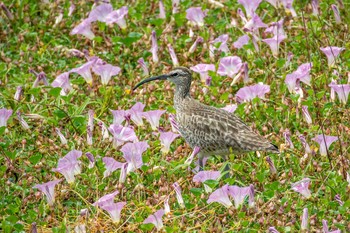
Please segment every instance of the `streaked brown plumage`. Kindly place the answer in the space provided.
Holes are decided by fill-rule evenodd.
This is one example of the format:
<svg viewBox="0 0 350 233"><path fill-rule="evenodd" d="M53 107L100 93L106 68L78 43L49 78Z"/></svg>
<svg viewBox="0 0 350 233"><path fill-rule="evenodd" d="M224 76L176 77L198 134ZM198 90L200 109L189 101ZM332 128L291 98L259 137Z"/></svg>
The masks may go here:
<svg viewBox="0 0 350 233"><path fill-rule="evenodd" d="M179 130L182 136L189 145L193 148L196 146L200 147L199 157L200 167L203 167L203 158L212 155L218 155L226 157L232 152L266 151L278 153L278 148L263 137L255 133L239 118L235 115L224 110L203 104L194 99L190 95L190 88L192 79L192 75L190 70L184 67L177 67L168 74L150 78L142 81L134 87L134 89L147 82L155 80L168 80L174 83L176 86L174 97L174 106L176 110L176 118Z"/></svg>

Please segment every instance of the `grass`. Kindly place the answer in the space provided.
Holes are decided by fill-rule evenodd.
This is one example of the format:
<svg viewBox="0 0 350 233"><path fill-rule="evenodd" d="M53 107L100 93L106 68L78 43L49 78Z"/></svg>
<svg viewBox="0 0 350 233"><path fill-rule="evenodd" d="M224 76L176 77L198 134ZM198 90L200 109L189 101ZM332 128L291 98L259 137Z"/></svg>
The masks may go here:
<svg viewBox="0 0 350 233"><path fill-rule="evenodd" d="M76 9L71 17L68 16L69 1L56 1L49 3L10 0L4 2L15 18L10 21L2 10L0 18L0 106L14 111L8 122L8 126L0 128L0 228L2 232L28 232L33 222L37 222L38 232L65 232L80 224L85 224L89 232L137 232L156 231L152 225L141 224L151 214L162 207L167 196L172 213L163 217L165 232L266 232L272 225L281 232L300 232L301 217L304 207L309 209L309 232L322 232L322 219L328 220L330 228L350 232L350 187L345 175L349 170L349 124L350 120L349 101L345 104L331 100L329 84L333 78L344 84L348 82L350 62L349 23L348 2L340 11L342 23L337 25L330 6L334 1L321 1L319 16L313 16L310 3L295 0L294 5L298 16L293 18L280 6L277 10L266 2L260 4L257 13L265 23L275 22L283 18L287 39L281 44L278 57L274 57L266 43L258 42L260 50L256 51L251 40L244 48L236 50L231 46L243 33L243 24L236 12L240 5L235 1L226 1L221 9L205 1L182 1L178 14L171 14L171 1L165 0L166 19L158 19L158 1L147 2L138 0L113 2L114 9L128 5L127 29L121 31L117 25L110 27L100 22L93 23L94 41L79 35L70 35L71 30L88 15L94 1L76 2ZM217 203L207 204L203 186L192 181L193 173L183 164L192 150L180 137L173 143L169 154L161 154L159 140L147 123L142 127L134 127L140 141L147 141L150 146L143 156L144 165L138 170L129 174L124 185L118 182L120 171L113 172L111 176L103 178L104 167L101 158L107 155L123 162L122 152L103 140L100 129L95 125L93 145L86 144L87 111L92 108L95 112L95 123L101 119L108 127L112 122L111 109L128 109L138 101L146 104L145 110L166 109L167 113L161 118L161 126L168 132L171 128L167 115L175 112L172 106L173 89L169 83L161 82L146 84L143 91L131 92L132 87L145 77L137 62L142 56L148 64L151 74L157 75L172 70L172 62L166 44L172 45L182 66L190 67L200 63L212 63L218 67L220 56L237 55L248 64L252 84L263 82L272 88L265 100L255 99L251 102L239 104L235 113L257 131L279 146L281 154L252 153L230 156L231 177L210 183L214 190L226 184L244 186L254 184L256 206L252 208L228 209ZM98 76L94 76L93 85L89 86L77 73L69 76L74 89L66 96L60 96L60 89L47 86L32 87L35 77L28 70L45 71L50 84L60 74L85 63L85 59L71 56L68 49L83 50L121 68L121 72L106 86L102 86ZM82 156L82 171L71 186L64 180L56 188L55 206L48 206L45 197L32 186L63 177L52 171L59 159L73 149L99 156L95 166L89 170L87 157ZM220 107L235 102L234 94L246 84L239 82L231 87L231 78L222 77L213 72L211 85L205 95L197 74L195 74L191 92L194 97L209 105ZM304 95L299 102L299 95L290 93L284 81L287 74L292 73L301 63L312 62L311 86L301 84ZM100 197L117 190L121 193L116 196L116 201L127 201L119 223L113 223L107 213L90 205ZM190 39L185 10L193 6L200 6L208 11L204 27L193 27L194 37ZM225 33L229 34L229 54L216 53L214 58L209 57L209 41ZM319 145L310 139L322 133L339 137L324 157L319 154ZM311 198L306 199L290 189L292 183L305 177L311 178ZM328 46L345 47L334 67L328 68L326 57L318 48ZM152 63L150 34L153 29L157 32L160 63ZM183 209L178 205L172 185L176 181L180 184L185 204ZM220 170L226 162L214 157L209 159L206 170ZM306 155L298 136L298 132L305 136L314 153ZM313 122L310 126L303 120L301 105L308 106ZM193 54L187 54L197 35L205 38ZM278 175L271 175L265 158L268 154L274 162ZM15 116L18 110L31 128L24 131ZM285 142L282 132L290 130L294 148L290 148ZM54 129L59 128L69 143L63 147ZM13 99L17 86L23 86L23 96L18 102ZM61 12L64 18L54 27L56 18ZM80 216L80 210L88 208L89 216ZM294 56L289 65L285 66L290 51ZM334 198L337 193L345 204L340 205ZM233 19L237 21L237 27L230 26ZM271 37L260 30L262 38ZM340 76L334 76L333 71L337 71Z"/></svg>

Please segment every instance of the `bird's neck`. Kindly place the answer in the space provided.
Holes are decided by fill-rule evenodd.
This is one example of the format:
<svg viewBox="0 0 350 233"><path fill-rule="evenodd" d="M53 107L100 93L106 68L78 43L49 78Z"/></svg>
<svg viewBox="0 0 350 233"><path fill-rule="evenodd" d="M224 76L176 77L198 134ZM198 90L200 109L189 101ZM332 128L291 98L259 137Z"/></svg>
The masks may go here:
<svg viewBox="0 0 350 233"><path fill-rule="evenodd" d="M191 98L190 91L190 86L176 85L174 97L174 104L176 109L177 107L177 106L181 105L182 102L187 99Z"/></svg>

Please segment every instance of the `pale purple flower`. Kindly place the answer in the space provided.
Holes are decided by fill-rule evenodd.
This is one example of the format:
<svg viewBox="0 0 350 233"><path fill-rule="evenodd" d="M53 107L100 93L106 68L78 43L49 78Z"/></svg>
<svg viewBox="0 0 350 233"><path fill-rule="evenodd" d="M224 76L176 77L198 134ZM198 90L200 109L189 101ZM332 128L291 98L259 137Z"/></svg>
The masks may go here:
<svg viewBox="0 0 350 233"><path fill-rule="evenodd" d="M145 76L149 76L149 70L143 58L139 58L141 59L138 59L138 62L141 67L143 71L143 73Z"/></svg>
<svg viewBox="0 0 350 233"><path fill-rule="evenodd" d="M174 68L175 67L179 66L178 58L177 57L175 52L173 48L169 43L168 46L169 53L171 57Z"/></svg>
<svg viewBox="0 0 350 233"><path fill-rule="evenodd" d="M308 208L304 208L303 211L301 226L301 230L308 230Z"/></svg>
<svg viewBox="0 0 350 233"><path fill-rule="evenodd" d="M193 182L200 182L202 183L206 181L207 180L217 180L220 176L220 171L199 171L193 178ZM213 190L208 185L204 184L205 192L207 193L209 193Z"/></svg>
<svg viewBox="0 0 350 233"><path fill-rule="evenodd" d="M258 53L260 51L258 43L259 39L255 34L252 34L252 41L255 49Z"/></svg>
<svg viewBox="0 0 350 233"><path fill-rule="evenodd" d="M330 231L328 230L329 226L328 228L328 224L327 220L322 220L323 229L323 233L341 233L341 230L337 229L339 230Z"/></svg>
<svg viewBox="0 0 350 233"><path fill-rule="evenodd" d="M329 47L320 48L320 49L327 57L328 62L328 66L331 67L335 64L335 61L342 51L346 49L345 48L332 46L327 46Z"/></svg>
<svg viewBox="0 0 350 233"><path fill-rule="evenodd" d="M113 124L119 125L123 123L124 119L125 121L126 111L124 110L111 110L111 112L113 116Z"/></svg>
<svg viewBox="0 0 350 233"><path fill-rule="evenodd" d="M89 14L88 20L89 18L91 22L98 21L102 22L106 22L107 16L113 11L113 7L111 4L107 3L104 3L99 5L93 9L91 11Z"/></svg>
<svg viewBox="0 0 350 233"><path fill-rule="evenodd" d="M301 142L304 148L306 153L309 154L313 153L312 152L312 149L311 151L310 147L305 138L304 135L301 134L297 137L299 137L299 139Z"/></svg>
<svg viewBox="0 0 350 233"><path fill-rule="evenodd" d="M90 126L91 125L87 125L86 132L87 130L87 145L92 145L93 143L93 131Z"/></svg>
<svg viewBox="0 0 350 233"><path fill-rule="evenodd" d="M37 184L32 188L36 188L38 189L44 194L45 194L48 204L51 206L54 204L55 200L55 191L54 189L56 185L62 181L62 179L57 179L59 180L56 180L41 184Z"/></svg>
<svg viewBox="0 0 350 233"><path fill-rule="evenodd" d="M87 133L87 139L88 145L92 145L92 136L94 128L94 122L93 124L94 118L94 112L93 110L89 110L88 112L88 116Z"/></svg>
<svg viewBox="0 0 350 233"><path fill-rule="evenodd" d="M193 53L196 49L198 44L200 43L204 43L202 42L204 41L202 37L198 36L196 40L190 48L189 51L189 53Z"/></svg>
<svg viewBox="0 0 350 233"><path fill-rule="evenodd" d="M252 187L250 186L245 187L241 187L234 185L228 187L228 192L230 196L234 199L235 208L237 208L241 205L242 205L246 196L249 196L249 206L254 205L254 197L252 199L251 196L252 195L254 196L254 192L251 191Z"/></svg>
<svg viewBox="0 0 350 233"><path fill-rule="evenodd" d="M262 1L263 0L238 0L238 3L242 4L245 9L246 13L249 17L252 17L254 15L255 11L258 7Z"/></svg>
<svg viewBox="0 0 350 233"><path fill-rule="evenodd" d="M227 42L229 38L228 34L225 34L221 35L217 38L210 42L213 44L218 43L220 43L219 48L216 49L222 52L227 53L229 52L229 49L227 45Z"/></svg>
<svg viewBox="0 0 350 233"><path fill-rule="evenodd" d="M175 14L179 11L178 10L180 4L180 0L172 0L172 13Z"/></svg>
<svg viewBox="0 0 350 233"><path fill-rule="evenodd" d="M79 67L72 69L70 72L76 73L82 76L88 84L92 85L92 79L91 68L97 61L96 59L92 59L87 62Z"/></svg>
<svg viewBox="0 0 350 233"><path fill-rule="evenodd" d="M106 23L108 24L112 24L114 23L118 24L118 26L122 29L126 29L127 27L125 17L128 13L128 7L126 6L124 6L119 9L114 11L113 11L107 15L106 19Z"/></svg>
<svg viewBox="0 0 350 233"><path fill-rule="evenodd" d="M94 33L91 30L91 19L88 18L84 20L74 28L73 29L70 33L71 35L80 34L91 40L95 37Z"/></svg>
<svg viewBox="0 0 350 233"><path fill-rule="evenodd" d="M235 112L236 108L237 110L237 105L235 104L232 104L228 105L222 108L223 109L231 113Z"/></svg>
<svg viewBox="0 0 350 233"><path fill-rule="evenodd" d="M143 116L143 112L145 105L140 102L136 102L131 109L127 110L127 113L130 114L130 118L137 126L141 126L143 125L143 121L142 116Z"/></svg>
<svg viewBox="0 0 350 233"><path fill-rule="evenodd" d="M167 197L164 202L164 208L165 214L167 214L171 212L169 202L169 197Z"/></svg>
<svg viewBox="0 0 350 233"><path fill-rule="evenodd" d="M93 202L93 206L97 206L99 207L106 206L110 205L114 203L114 200L115 196L120 192L117 190L115 191L114 192L103 196L98 200L94 203Z"/></svg>
<svg viewBox="0 0 350 233"><path fill-rule="evenodd" d="M253 33L260 28L265 28L268 26L264 23L263 22L259 16L255 14L244 26L244 31L253 32Z"/></svg>
<svg viewBox="0 0 350 233"><path fill-rule="evenodd" d="M244 13L241 8L238 8L237 11L237 13L245 24L248 22L247 18L246 18Z"/></svg>
<svg viewBox="0 0 350 233"><path fill-rule="evenodd" d="M121 213L122 208L126 205L126 202L119 202L117 203L113 203L106 205L104 205L100 206L100 208L108 212L111 218L114 223L118 223L120 221Z"/></svg>
<svg viewBox="0 0 350 233"><path fill-rule="evenodd" d="M67 144L67 140L66 139L59 129L60 128L55 128L55 130L60 139L61 143L61 145L66 145Z"/></svg>
<svg viewBox="0 0 350 233"><path fill-rule="evenodd" d="M149 217L144 220L143 224L147 224L151 223L152 224L156 227L157 231L160 231L163 227L163 223L162 218L165 213L164 209L161 209L155 212L155 213L150 215Z"/></svg>
<svg viewBox="0 0 350 233"><path fill-rule="evenodd" d="M104 172L104 178L108 177L111 173L118 169L120 169L123 165L123 163L121 163L115 160L114 158L110 157L103 157L102 160L105 165L106 170Z"/></svg>
<svg viewBox="0 0 350 233"><path fill-rule="evenodd" d="M89 152L86 152L85 154L89 161L89 165L88 168L90 168L90 169L94 167L95 163L95 160L93 154Z"/></svg>
<svg viewBox="0 0 350 233"><path fill-rule="evenodd" d="M45 86L49 86L49 83L48 83L46 74L43 72L38 73L32 69L31 69L28 71L36 76L36 78L34 82L32 87L34 88L39 86L39 83L42 82Z"/></svg>
<svg viewBox="0 0 350 233"><path fill-rule="evenodd" d="M68 15L69 17L72 16L73 13L76 7L73 3L72 1L70 4Z"/></svg>
<svg viewBox="0 0 350 233"><path fill-rule="evenodd" d="M101 79L102 85L107 85L111 78L113 76L118 75L121 70L118 66L114 66L110 64L107 64L103 65L96 65L92 67L93 72L98 75L100 75Z"/></svg>
<svg viewBox="0 0 350 233"><path fill-rule="evenodd" d="M166 15L163 1L159 0L159 15L158 17L162 19L165 19L166 17Z"/></svg>
<svg viewBox="0 0 350 233"><path fill-rule="evenodd" d="M188 165L192 163L194 156L196 156L200 151L200 147L196 146L193 148L193 150L191 154L186 160L184 164L187 164Z"/></svg>
<svg viewBox="0 0 350 233"><path fill-rule="evenodd" d="M171 132L160 132L160 134L159 138L161 142L161 147L162 145L161 151L162 153L167 154L169 152L171 143L178 137L181 135L177 134L176 134L170 131Z"/></svg>
<svg viewBox="0 0 350 233"><path fill-rule="evenodd" d="M143 165L142 154L146 151L149 146L146 141L141 141L143 142L128 143L123 146L120 150L123 152L123 156L127 162L128 164L127 173L132 172L139 168Z"/></svg>
<svg viewBox="0 0 350 233"><path fill-rule="evenodd" d="M311 3L313 14L314 15L316 16L319 15L319 8L320 8L319 4L319 0L311 0Z"/></svg>
<svg viewBox="0 0 350 233"><path fill-rule="evenodd" d="M251 101L252 100L257 97L262 99L265 98L265 94L269 93L270 91L270 86L268 85L261 84L257 84L255 85L247 86L239 89L237 93L236 94L236 100L238 103L247 102Z"/></svg>
<svg viewBox="0 0 350 233"><path fill-rule="evenodd" d="M159 59L157 54L158 50L158 46L157 41L156 32L154 31L152 31L151 39L152 43L152 46L150 51L152 54L152 58L154 63L158 63Z"/></svg>
<svg viewBox="0 0 350 233"><path fill-rule="evenodd" d="M232 205L232 203L229 198L229 185L224 185L224 186L214 191L209 197L207 201L208 204L213 202L217 202L223 205L227 208L230 208Z"/></svg>
<svg viewBox="0 0 350 233"><path fill-rule="evenodd" d="M301 65L300 65L297 70L290 74L286 75L286 77L285 82L288 88L288 89L291 93L295 93L296 91L297 81L301 81L306 84L310 86L311 85L310 70L311 72L312 63L305 63Z"/></svg>
<svg viewBox="0 0 350 233"><path fill-rule="evenodd" d="M152 111L144 112L143 115L150 124L152 129L153 130L157 130L157 129L159 126L159 122L161 115L165 113L167 111L163 110L154 110Z"/></svg>
<svg viewBox="0 0 350 233"><path fill-rule="evenodd" d="M213 64L198 64L195 66L190 67L191 70L195 72L200 74L201 81L204 82L205 82L208 77L208 71L214 71L215 73L215 65Z"/></svg>
<svg viewBox="0 0 350 233"><path fill-rule="evenodd" d="M17 111L16 116L17 114L17 118L21 125L24 130L28 130L30 128L28 124L21 116L21 112L19 111Z"/></svg>
<svg viewBox="0 0 350 233"><path fill-rule="evenodd" d="M99 121L98 124L101 130L102 139L103 141L107 139L109 139L109 135L108 130L105 124L103 123L105 122Z"/></svg>
<svg viewBox="0 0 350 233"><path fill-rule="evenodd" d="M68 183L73 183L75 180L75 175L80 174L81 172L80 162L78 160L82 155L82 151L73 150L68 153L64 157L59 159L58 163L57 168L52 169L52 171L58 172L62 174L66 179Z"/></svg>
<svg viewBox="0 0 350 233"><path fill-rule="evenodd" d="M195 25L202 26L204 26L204 18L207 14L207 11L202 11L201 7L192 7L186 10L186 17L189 21Z"/></svg>
<svg viewBox="0 0 350 233"><path fill-rule="evenodd" d="M277 172L276 168L273 162L269 156L268 157L267 155L266 160L269 165L270 173L273 175L275 175Z"/></svg>
<svg viewBox="0 0 350 233"><path fill-rule="evenodd" d="M119 179L119 183L125 183L126 178L127 174L128 163L123 163L122 165L120 174Z"/></svg>
<svg viewBox="0 0 350 233"><path fill-rule="evenodd" d="M240 37L233 43L233 46L238 49L242 48L243 46L249 43L250 37L248 35L244 35Z"/></svg>
<svg viewBox="0 0 350 233"><path fill-rule="evenodd" d="M179 205L180 205L181 208L184 208L185 206L181 191L181 189L180 185L176 182L172 185L175 191L177 200Z"/></svg>
<svg viewBox="0 0 350 233"><path fill-rule="evenodd" d="M271 38L263 39L262 41L269 45L270 49L271 49L272 53L274 56L278 56L279 50L279 46L282 41L286 39L286 36L282 35L277 35Z"/></svg>
<svg viewBox="0 0 350 233"><path fill-rule="evenodd" d="M320 147L319 151L321 155L327 155L327 152L329 148L332 143L338 140L338 137L334 136L330 136L324 135L320 134L322 135L318 135L314 138L312 140L317 142L318 143Z"/></svg>
<svg viewBox="0 0 350 233"><path fill-rule="evenodd" d="M69 78L70 72L64 72L56 77L56 78L51 84L52 87L58 87L62 88L60 95L66 96L72 89L71 85L69 81Z"/></svg>
<svg viewBox="0 0 350 233"><path fill-rule="evenodd" d="M20 101L23 91L23 87L22 86L18 86L16 89L15 95L14 96L14 100L19 101Z"/></svg>
<svg viewBox="0 0 350 233"><path fill-rule="evenodd" d="M334 4L332 4L331 7L333 11L336 23L339 24L340 24L342 20L341 19L340 13L338 7Z"/></svg>
<svg viewBox="0 0 350 233"><path fill-rule="evenodd" d="M294 145L290 137L291 137L290 131L291 130L287 129L283 132L283 137L284 135L286 145L290 146L288 147L292 149L294 148Z"/></svg>
<svg viewBox="0 0 350 233"><path fill-rule="evenodd" d="M335 97L335 92L334 88L331 88L330 97L332 101L335 101L336 95ZM336 85L337 83L337 81L332 78L332 80L330 84L329 83L329 87L331 85Z"/></svg>
<svg viewBox="0 0 350 233"><path fill-rule="evenodd" d="M305 197L307 198L311 197L311 193L309 189L310 180L309 178L305 178L295 183L292 183L291 185L291 189L299 193Z"/></svg>
<svg viewBox="0 0 350 233"><path fill-rule="evenodd" d="M279 36L282 35L286 36L286 35L283 28L284 19L282 19L277 22L275 22L271 23L269 27L267 28L266 28L265 32L267 33L271 33L275 36Z"/></svg>
<svg viewBox="0 0 350 233"><path fill-rule="evenodd" d="M341 207L342 205L343 207L344 203L341 199L340 194L336 194L334 198L335 202L336 200Z"/></svg>
<svg viewBox="0 0 350 233"><path fill-rule="evenodd" d="M348 103L347 102L350 91L350 84L329 84L329 88L330 86L332 90L336 92L341 103L342 102L344 104Z"/></svg>
<svg viewBox="0 0 350 233"><path fill-rule="evenodd" d="M294 0L280 0L280 1L284 7L287 12L289 11L291 13L292 17L296 17L297 15L295 10L292 5Z"/></svg>
<svg viewBox="0 0 350 233"><path fill-rule="evenodd" d="M302 113L305 120L308 124L312 124L312 119L310 114L308 110L308 106L303 105L302 108Z"/></svg>
<svg viewBox="0 0 350 233"><path fill-rule="evenodd" d="M274 227L269 227L268 231L269 229L269 233L279 233L279 231Z"/></svg>
<svg viewBox="0 0 350 233"><path fill-rule="evenodd" d="M279 0L264 0L268 2L277 9L277 7Z"/></svg>
<svg viewBox="0 0 350 233"><path fill-rule="evenodd" d="M114 124L110 125L108 129L113 136L113 143L114 147L118 147L125 143L126 142L130 141L133 142L137 142L138 140L138 139L133 129L129 127L124 127L121 125Z"/></svg>
<svg viewBox="0 0 350 233"><path fill-rule="evenodd" d="M242 61L240 57L236 56L230 56L220 59L219 67L217 73L221 76L227 76L233 78L235 74L237 74L240 70L242 66Z"/></svg>

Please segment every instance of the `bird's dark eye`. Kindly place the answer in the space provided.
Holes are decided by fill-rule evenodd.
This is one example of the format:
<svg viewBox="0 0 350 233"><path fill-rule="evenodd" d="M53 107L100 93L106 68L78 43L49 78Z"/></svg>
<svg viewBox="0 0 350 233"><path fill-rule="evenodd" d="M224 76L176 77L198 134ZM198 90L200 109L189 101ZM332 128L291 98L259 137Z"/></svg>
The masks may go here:
<svg viewBox="0 0 350 233"><path fill-rule="evenodd" d="M172 73L171 76L173 77L177 77L178 75L178 73Z"/></svg>

